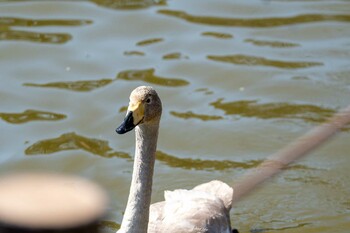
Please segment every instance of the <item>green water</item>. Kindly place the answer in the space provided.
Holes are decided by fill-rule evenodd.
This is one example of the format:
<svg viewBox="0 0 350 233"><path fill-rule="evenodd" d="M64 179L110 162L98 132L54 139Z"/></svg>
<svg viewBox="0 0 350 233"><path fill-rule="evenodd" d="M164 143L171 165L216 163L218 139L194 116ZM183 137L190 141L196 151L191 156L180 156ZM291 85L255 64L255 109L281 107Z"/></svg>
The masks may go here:
<svg viewBox="0 0 350 233"><path fill-rule="evenodd" d="M114 131L123 119L131 90L140 85L152 85L162 98L163 110L153 189L153 202L163 200L163 190L190 187L214 179L219 179L232 184L243 174L256 166L265 158L350 103L350 2L345 0L323 1L314 0L306 1L289 0L241 1L180 0L174 1L118 1L96 0L92 1L0 1L0 172L32 170L56 171L77 174L94 180L107 190L111 197L110 214L101 225L104 232L114 232L121 221L127 198L131 176L134 147L134 133L119 136ZM350 143L349 126L333 140L289 168L282 174L236 204L231 213L233 226L243 232L323 232L348 232L350 228Z"/></svg>

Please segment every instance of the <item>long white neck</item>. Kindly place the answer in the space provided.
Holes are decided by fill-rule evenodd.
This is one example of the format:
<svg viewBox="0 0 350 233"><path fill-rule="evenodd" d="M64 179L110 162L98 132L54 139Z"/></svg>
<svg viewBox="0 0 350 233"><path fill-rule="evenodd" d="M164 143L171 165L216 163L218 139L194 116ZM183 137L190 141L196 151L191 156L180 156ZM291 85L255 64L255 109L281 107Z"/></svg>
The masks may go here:
<svg viewBox="0 0 350 233"><path fill-rule="evenodd" d="M117 232L124 233L147 233L147 230L149 218L149 210L151 198L153 174L158 134L159 124L153 125L140 125L135 128L136 141L136 145L134 162L132 180L126 209L124 215L120 230Z"/></svg>

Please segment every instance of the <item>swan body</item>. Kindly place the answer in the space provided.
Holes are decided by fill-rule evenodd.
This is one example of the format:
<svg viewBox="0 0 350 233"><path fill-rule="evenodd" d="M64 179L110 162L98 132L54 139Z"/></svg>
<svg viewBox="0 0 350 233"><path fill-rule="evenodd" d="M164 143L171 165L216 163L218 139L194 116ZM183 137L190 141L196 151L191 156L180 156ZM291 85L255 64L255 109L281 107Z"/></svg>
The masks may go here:
<svg viewBox="0 0 350 233"><path fill-rule="evenodd" d="M160 202L150 205L155 157L158 135L159 125L162 109L161 99L152 87L142 86L131 92L128 110L126 116L123 122L116 130L118 134L123 134L135 128L136 144L133 172L128 201L119 233L231 233L231 228L229 214L232 203L233 189L223 182L215 180L210 182L199 185L190 190L180 189L172 191L165 191L165 201Z"/></svg>
<svg viewBox="0 0 350 233"><path fill-rule="evenodd" d="M148 228L148 232L158 232L181 233L185 232L192 233L200 233L204 232L217 233L231 233L229 211L231 207L231 203L226 203L223 201L233 197L228 197L234 193L231 187L220 181L215 180L195 187L196 188L190 190L180 189L172 191L165 191L165 201L152 204L150 208L150 215ZM208 189L213 189L217 188L215 193L208 191ZM226 197L221 197L219 196L224 193Z"/></svg>

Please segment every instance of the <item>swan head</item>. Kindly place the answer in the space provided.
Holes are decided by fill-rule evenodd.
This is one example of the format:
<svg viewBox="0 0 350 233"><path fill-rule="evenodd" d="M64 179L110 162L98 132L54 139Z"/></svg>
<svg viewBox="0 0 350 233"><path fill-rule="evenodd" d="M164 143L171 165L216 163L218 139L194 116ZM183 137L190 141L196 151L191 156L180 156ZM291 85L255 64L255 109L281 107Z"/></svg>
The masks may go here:
<svg viewBox="0 0 350 233"><path fill-rule="evenodd" d="M158 125L161 117L162 110L162 106L161 101L156 91L152 87L148 86L140 86L135 89L131 92L129 106L124 120L120 126L115 130L119 134L123 134L130 131L139 125L150 125L154 124Z"/></svg>

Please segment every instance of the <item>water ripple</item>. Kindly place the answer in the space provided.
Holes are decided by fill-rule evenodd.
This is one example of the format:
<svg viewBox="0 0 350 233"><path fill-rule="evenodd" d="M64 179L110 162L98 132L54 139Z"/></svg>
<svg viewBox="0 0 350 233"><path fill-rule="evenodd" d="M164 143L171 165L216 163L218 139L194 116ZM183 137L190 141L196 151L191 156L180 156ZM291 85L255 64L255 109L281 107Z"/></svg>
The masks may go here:
<svg viewBox="0 0 350 233"><path fill-rule="evenodd" d="M227 33L213 32L204 32L200 35L207 36L208 36L220 39L229 39L233 38L233 35Z"/></svg>
<svg viewBox="0 0 350 233"><path fill-rule="evenodd" d="M239 162L228 160L206 160L186 158L179 158L175 156L165 153L161 151L156 151L156 159L162 163L168 165L169 167L173 167L185 169L206 170L223 170L236 168L247 169L255 168L257 166L263 161L261 160L251 160L243 162ZM284 169L290 169L294 170L296 169L309 170L314 168L303 165L296 164L289 166Z"/></svg>
<svg viewBox="0 0 350 233"><path fill-rule="evenodd" d="M299 44L286 42L276 41L268 41L252 39L246 39L243 41L250 43L251 43L257 46L268 46L278 48L283 48L296 47L300 46Z"/></svg>
<svg viewBox="0 0 350 233"><path fill-rule="evenodd" d="M195 119L199 119L203 121L219 120L224 118L220 116L213 116L201 114L197 114L190 111L182 113L173 111L171 111L170 114L176 117L186 119L194 118Z"/></svg>
<svg viewBox="0 0 350 233"><path fill-rule="evenodd" d="M259 28L270 27L274 27L292 25L310 23L328 21L346 22L346 23L350 22L350 15L338 15L316 14L306 14L288 17L282 17L260 18L230 18L210 16L197 16L189 14L184 11L166 10L158 10L158 13L182 19L192 23L203 24L215 26L245 27L250 27L254 28L259 27Z"/></svg>
<svg viewBox="0 0 350 233"><path fill-rule="evenodd" d="M62 44L67 42L72 39L72 35L65 33L44 33L25 31L6 29L1 29L0 27L0 40L18 40L36 42L43 43Z"/></svg>
<svg viewBox="0 0 350 233"><path fill-rule="evenodd" d="M173 52L175 53L171 53L163 55L162 59L167 60L182 59L188 59L189 57L179 52Z"/></svg>
<svg viewBox="0 0 350 233"><path fill-rule="evenodd" d="M24 83L23 86L38 87L55 88L71 90L72 91L85 92L94 90L98 88L103 87L113 82L113 80L111 79L102 79L100 80L95 80L77 81L57 82L53 82L44 84L28 83Z"/></svg>
<svg viewBox="0 0 350 233"><path fill-rule="evenodd" d="M145 46L150 45L156 43L158 43L164 41L164 39L160 38L153 38L151 39L143 40L136 43L137 46Z"/></svg>
<svg viewBox="0 0 350 233"><path fill-rule="evenodd" d="M236 55L218 56L212 55L208 55L207 57L208 59L220 62L230 63L239 65L260 66L266 66L287 69L295 69L306 68L316 66L321 66L324 64L319 62L296 61L285 61L268 59L263 57L259 57L239 54Z"/></svg>
<svg viewBox="0 0 350 233"><path fill-rule="evenodd" d="M5 17L0 17L0 25L3 26L13 26L30 27L51 26L81 26L85 25L92 24L92 20L79 20L59 19L27 19L23 18Z"/></svg>
<svg viewBox="0 0 350 233"><path fill-rule="evenodd" d="M35 143L28 147L25 151L25 155L36 155L51 154L62 151L71 150L83 150L95 155L97 155L106 158L119 157L117 158L131 159L130 155L124 152L120 152L114 151L109 145L108 141L97 139L84 137L73 132L63 134L56 138L42 140ZM236 168L247 169L254 168L262 162L261 160L252 160L244 162L238 162L227 160L206 160L186 158L179 158L165 153L161 151L156 151L156 159L167 166L185 169L206 170L222 170ZM313 169L303 165L293 165L287 168L290 169Z"/></svg>
<svg viewBox="0 0 350 233"><path fill-rule="evenodd" d="M319 123L324 121L335 113L335 110L321 107L313 105L302 104L280 103L267 103L259 104L257 100L245 100L232 102L228 102L224 103L222 98L218 100L209 104L215 108L223 110L227 115L239 115L245 117L254 117L262 119L284 118L285 119L299 119L303 120L307 122L312 122Z"/></svg>
<svg viewBox="0 0 350 233"><path fill-rule="evenodd" d="M99 226L99 229L105 229L110 230L114 232L120 229L120 224L117 223L113 221L107 220L102 220L98 222Z"/></svg>
<svg viewBox="0 0 350 233"><path fill-rule="evenodd" d="M148 83L155 84L163 86L168 86L175 87L188 85L190 83L187 81L182 79L166 78L157 76L154 74L155 70L155 69L151 68L153 69L137 70L129 70L120 72L117 76L117 79L128 80L132 81L136 80L140 80Z"/></svg>
<svg viewBox="0 0 350 233"><path fill-rule="evenodd" d="M166 0L118 0L89 0L92 2L98 5L109 8L114 9L120 9L127 10L140 9L147 8L153 6L162 6L166 5Z"/></svg>
<svg viewBox="0 0 350 233"><path fill-rule="evenodd" d="M206 95L210 95L214 93L213 91L212 91L207 88L199 88L194 91L196 92L202 92Z"/></svg>
<svg viewBox="0 0 350 233"><path fill-rule="evenodd" d="M21 113L0 113L0 118L9 123L16 124L26 123L32 121L56 121L61 120L66 118L66 115L62 114L55 113L49 112L44 111L32 110L29 109Z"/></svg>
<svg viewBox="0 0 350 233"><path fill-rule="evenodd" d="M288 177L284 178L288 181L293 182L295 182L309 184L326 185L330 185L330 183L324 180L319 177L315 176L313 176L307 175L309 176L300 177L296 177L296 178L292 177Z"/></svg>
<svg viewBox="0 0 350 233"><path fill-rule="evenodd" d="M312 223L292 223L286 222L283 226L279 226L267 228L254 228L249 231L252 233L261 233L268 232L279 231L283 231L281 232L291 229L304 228L305 226L312 225ZM300 229L302 230L300 231L307 232L306 228L305 230ZM269 220L272 222L273 222L273 220ZM281 223L280 225L282 225Z"/></svg>
<svg viewBox="0 0 350 233"><path fill-rule="evenodd" d="M144 52L140 51L126 51L125 50L124 55L129 56L143 56L146 54Z"/></svg>
<svg viewBox="0 0 350 233"><path fill-rule="evenodd" d="M18 30L14 30L10 27L28 27L61 26L79 26L91 24L93 22L90 20L74 20L52 19L28 19L24 18L4 17L0 17L0 40L19 40L26 41L43 43L62 44L72 39L71 35L67 33L54 33L38 32Z"/></svg>
<svg viewBox="0 0 350 233"><path fill-rule="evenodd" d="M131 158L127 153L113 151L109 146L108 141L101 140L97 139L84 137L77 134L73 132L70 133L66 133L56 138L48 139L39 141L35 143L30 146L25 150L25 154L28 155L51 154L57 152L68 150L83 150L102 157L109 158L113 157L126 158Z"/></svg>
<svg viewBox="0 0 350 233"><path fill-rule="evenodd" d="M237 162L226 160L218 161L220 160L206 160L186 158L178 158L160 151L156 151L156 159L161 162L171 167L176 167L185 169L206 170L222 170L236 168L241 168L246 169L255 167L262 162L258 160L253 160L245 162Z"/></svg>

